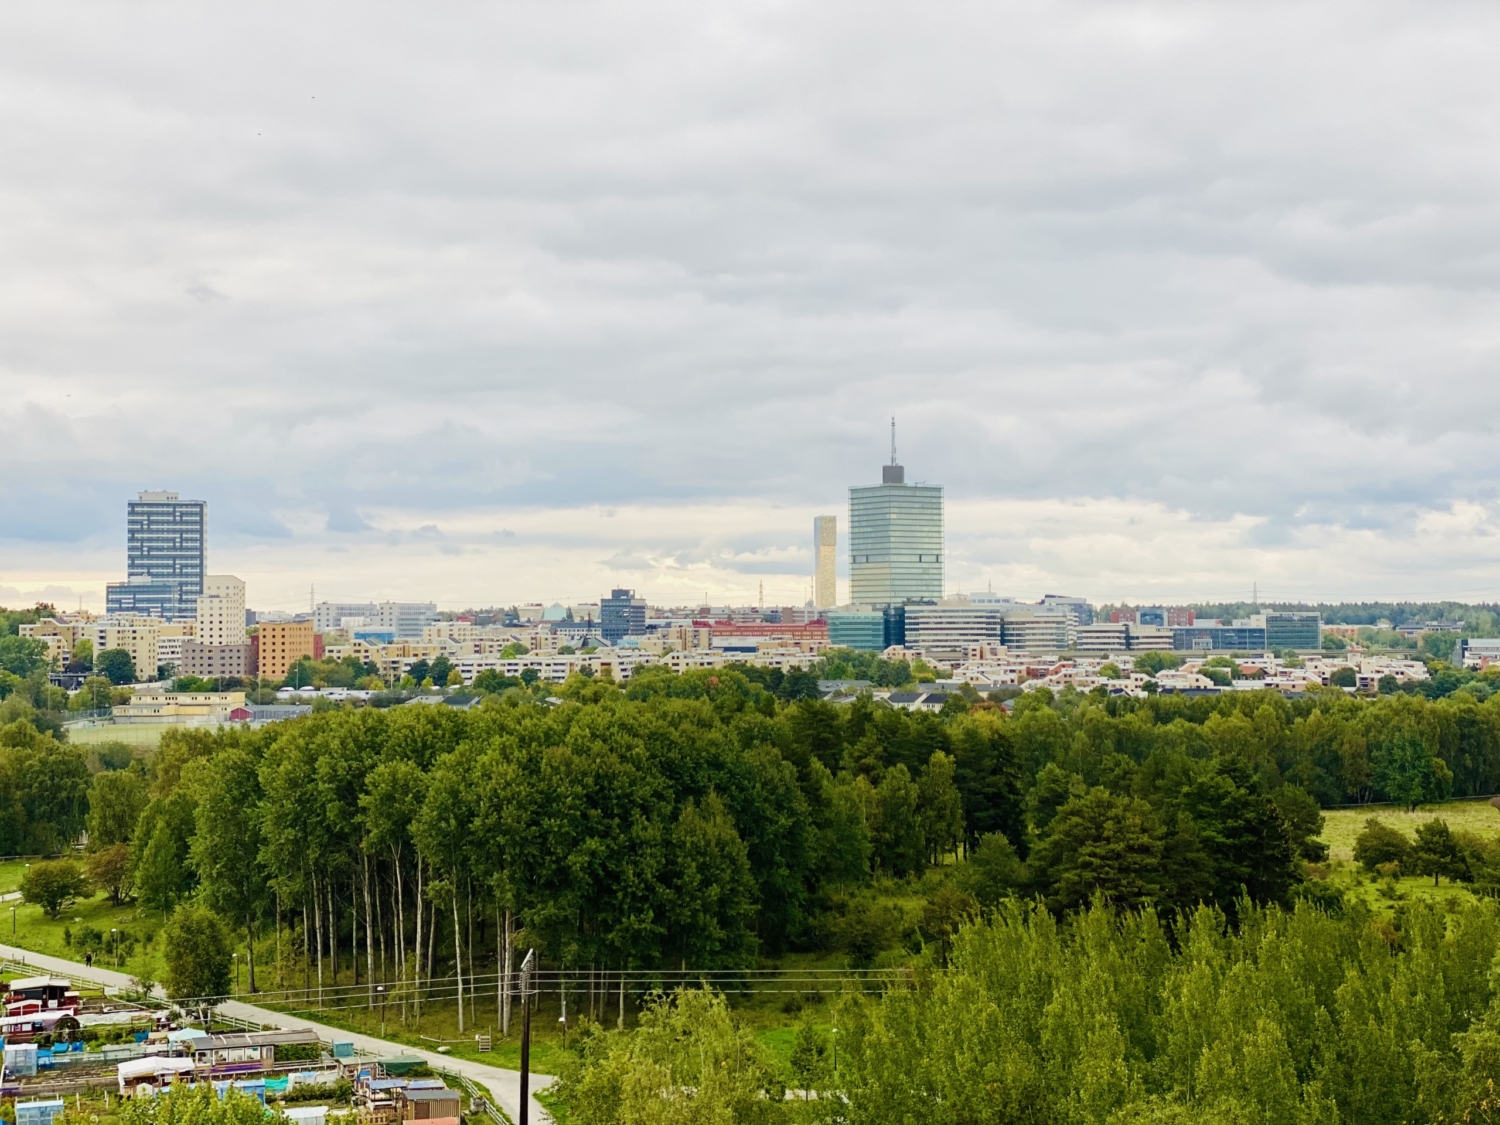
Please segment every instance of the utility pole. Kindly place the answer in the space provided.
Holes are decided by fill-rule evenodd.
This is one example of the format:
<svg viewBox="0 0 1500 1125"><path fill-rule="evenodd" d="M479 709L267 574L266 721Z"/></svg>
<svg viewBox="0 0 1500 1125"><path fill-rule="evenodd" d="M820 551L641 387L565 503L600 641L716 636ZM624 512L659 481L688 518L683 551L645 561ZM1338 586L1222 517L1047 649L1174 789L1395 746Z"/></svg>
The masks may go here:
<svg viewBox="0 0 1500 1125"><path fill-rule="evenodd" d="M529 1064L530 1042L530 1008L529 999L532 973L534 968L535 953L534 948L528 950L520 969L520 990L522 1005L522 1026L520 1072L520 1125L529 1125Z"/></svg>

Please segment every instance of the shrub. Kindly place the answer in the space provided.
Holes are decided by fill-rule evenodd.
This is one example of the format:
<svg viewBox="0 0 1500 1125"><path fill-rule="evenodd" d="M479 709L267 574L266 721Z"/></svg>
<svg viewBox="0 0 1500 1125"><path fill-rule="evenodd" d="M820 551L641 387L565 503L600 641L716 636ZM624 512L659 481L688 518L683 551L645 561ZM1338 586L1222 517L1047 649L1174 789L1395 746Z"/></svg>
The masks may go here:
<svg viewBox="0 0 1500 1125"><path fill-rule="evenodd" d="M1365 828L1356 839L1354 850L1354 858L1365 870L1373 872L1383 865L1393 863L1410 867L1412 852L1412 844L1401 832L1375 819L1367 819Z"/></svg>

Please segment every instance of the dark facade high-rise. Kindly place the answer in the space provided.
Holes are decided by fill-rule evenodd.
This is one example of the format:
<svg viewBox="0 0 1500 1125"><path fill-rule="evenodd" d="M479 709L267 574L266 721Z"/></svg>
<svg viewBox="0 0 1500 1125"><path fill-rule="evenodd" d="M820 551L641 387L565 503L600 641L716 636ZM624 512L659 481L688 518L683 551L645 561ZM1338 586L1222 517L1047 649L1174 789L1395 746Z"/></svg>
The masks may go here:
<svg viewBox="0 0 1500 1125"><path fill-rule="evenodd" d="M135 613L170 619L194 617L198 598L203 593L206 570L206 501L182 501L175 492L142 492L127 507L127 582L107 585L106 606L108 613Z"/></svg>
<svg viewBox="0 0 1500 1125"><path fill-rule="evenodd" d="M633 590L613 589L610 597L600 599L600 633L608 643L613 644L627 636L645 634L646 599L637 598Z"/></svg>

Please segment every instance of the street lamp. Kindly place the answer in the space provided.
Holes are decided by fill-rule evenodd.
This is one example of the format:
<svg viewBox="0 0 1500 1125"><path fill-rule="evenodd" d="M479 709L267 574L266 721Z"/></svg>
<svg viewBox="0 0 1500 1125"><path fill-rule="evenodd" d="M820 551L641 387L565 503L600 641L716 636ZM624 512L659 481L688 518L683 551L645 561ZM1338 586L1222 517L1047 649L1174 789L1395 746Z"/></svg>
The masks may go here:
<svg viewBox="0 0 1500 1125"><path fill-rule="evenodd" d="M837 1035L839 1030L836 1026L831 1029L832 1052L833 1054L833 1062L835 1073L835 1080L837 1081L838 1074L837 1051Z"/></svg>
<svg viewBox="0 0 1500 1125"><path fill-rule="evenodd" d="M238 993L239 987L238 954L232 952L232 961L234 968L234 991Z"/></svg>
<svg viewBox="0 0 1500 1125"><path fill-rule="evenodd" d="M520 988L523 1020L521 1044L520 1075L520 1125L529 1125L529 1067L530 1045L530 1009L529 997L535 957L534 949L529 949L520 968Z"/></svg>
<svg viewBox="0 0 1500 1125"><path fill-rule="evenodd" d="M12 906L10 909L12 916L13 941L16 938L16 907Z"/></svg>
<svg viewBox="0 0 1500 1125"><path fill-rule="evenodd" d="M115 967L119 968L119 949L118 928L112 928L111 933L113 937Z"/></svg>

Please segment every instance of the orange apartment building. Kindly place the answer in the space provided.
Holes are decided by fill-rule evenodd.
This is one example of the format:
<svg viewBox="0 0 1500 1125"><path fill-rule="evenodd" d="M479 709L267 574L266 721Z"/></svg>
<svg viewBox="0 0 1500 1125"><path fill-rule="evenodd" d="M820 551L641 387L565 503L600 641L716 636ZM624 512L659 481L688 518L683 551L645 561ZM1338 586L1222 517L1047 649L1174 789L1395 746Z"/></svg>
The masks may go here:
<svg viewBox="0 0 1500 1125"><path fill-rule="evenodd" d="M262 623L257 627L258 675L264 679L283 680L294 663L303 657L316 658L314 626L312 620L302 622Z"/></svg>

